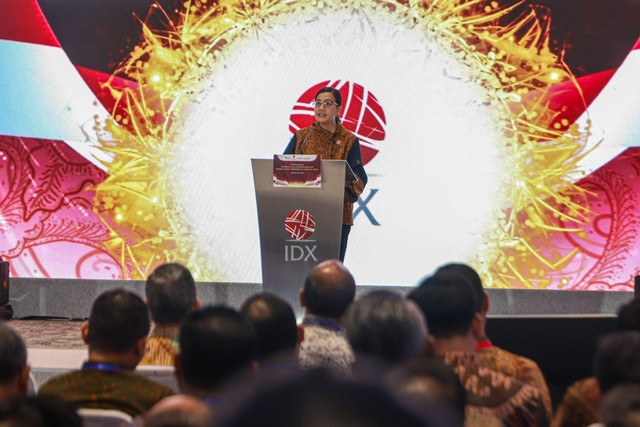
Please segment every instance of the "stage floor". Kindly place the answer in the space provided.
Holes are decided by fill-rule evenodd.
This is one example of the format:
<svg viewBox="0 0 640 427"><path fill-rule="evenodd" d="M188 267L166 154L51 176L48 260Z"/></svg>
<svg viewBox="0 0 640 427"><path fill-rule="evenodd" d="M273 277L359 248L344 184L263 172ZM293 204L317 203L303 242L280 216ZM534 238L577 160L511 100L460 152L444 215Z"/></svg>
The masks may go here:
<svg viewBox="0 0 640 427"><path fill-rule="evenodd" d="M83 341L81 335L81 321L62 319L45 319L25 320L13 319L8 321L8 325L14 328L22 337L28 349L82 349L86 350L86 346Z"/></svg>

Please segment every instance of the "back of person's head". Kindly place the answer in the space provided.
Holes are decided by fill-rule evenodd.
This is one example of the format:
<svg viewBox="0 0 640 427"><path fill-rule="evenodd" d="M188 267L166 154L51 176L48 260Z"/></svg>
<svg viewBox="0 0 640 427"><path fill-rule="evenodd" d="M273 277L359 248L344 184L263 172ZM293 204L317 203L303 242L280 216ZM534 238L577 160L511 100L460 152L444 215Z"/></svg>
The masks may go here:
<svg viewBox="0 0 640 427"><path fill-rule="evenodd" d="M0 401L0 425L3 427L82 427L82 421L71 404L56 397L48 395L49 396L20 396L5 400Z"/></svg>
<svg viewBox="0 0 640 427"><path fill-rule="evenodd" d="M356 286L354 279L350 272L346 269L340 261L336 260L329 260L321 263L311 270L305 281L303 290L305 305L309 313L315 315L333 318L340 318L354 299Z"/></svg>
<svg viewBox="0 0 640 427"><path fill-rule="evenodd" d="M602 424L607 427L636 427L640 426L640 384L624 384L616 386L610 390L603 396L600 411Z"/></svg>
<svg viewBox="0 0 640 427"><path fill-rule="evenodd" d="M189 270L185 267L176 263L169 263L157 267L147 279L145 286L145 292L149 307L152 319L158 324L176 324L181 322L194 307L197 299L195 282Z"/></svg>
<svg viewBox="0 0 640 427"><path fill-rule="evenodd" d="M640 332L634 331L627 331L611 334L606 336L601 339L596 353L594 365L594 371L602 392L605 393L616 385L627 383L636 383L640 384Z"/></svg>
<svg viewBox="0 0 640 427"><path fill-rule="evenodd" d="M90 350L108 353L125 353L132 349L142 337L146 337L150 329L150 321L147 307L142 299L132 292L122 289L114 289L102 293L93 303L90 314L88 328L87 341Z"/></svg>
<svg viewBox="0 0 640 427"><path fill-rule="evenodd" d="M618 311L617 316L617 330L620 331L632 330L636 331L640 331L640 299L635 299L630 302L621 306Z"/></svg>
<svg viewBox="0 0 640 427"><path fill-rule="evenodd" d="M241 313L247 317L252 324L257 338L256 359L260 362L278 355L295 353L297 345L297 324L295 315L289 303L275 294L263 292L252 296L244 302L240 309Z"/></svg>
<svg viewBox="0 0 640 427"><path fill-rule="evenodd" d="M476 312L475 303L476 299L472 286L459 274L448 272L441 272L423 280L418 287L409 293L408 298L413 301L419 306L426 318L430 333L437 338L444 337L450 337L458 335L466 335L470 331Z"/></svg>
<svg viewBox="0 0 640 427"><path fill-rule="evenodd" d="M163 399L151 408L144 416L143 427L206 427L212 424L212 412L208 405L201 400L185 394L178 394Z"/></svg>
<svg viewBox="0 0 640 427"><path fill-rule="evenodd" d="M203 390L211 391L222 385L229 379L249 367L254 359L256 343L255 333L251 324L242 314L230 308L221 306L210 306L190 313L185 319L181 327L179 340L180 352L177 357L181 379L186 385Z"/></svg>
<svg viewBox="0 0 640 427"><path fill-rule="evenodd" d="M451 263L442 266L437 270L435 274L446 273L456 274L462 276L472 287L474 293L475 303L474 305L476 312L483 312L484 295L484 291L481 278L475 270L470 265L459 263Z"/></svg>
<svg viewBox="0 0 640 427"><path fill-rule="evenodd" d="M420 410L423 406L424 402L436 400L450 405L460 417L464 418L465 412L465 406L467 402L466 391L460 381L459 377L454 372L452 367L437 359L428 359L423 357L410 359L389 372L387 376L387 381L403 400L413 405Z"/></svg>
<svg viewBox="0 0 640 427"><path fill-rule="evenodd" d="M453 426L460 425L439 410L438 404L433 404L428 413L432 414L433 419L425 419L399 402L391 392L381 387L349 379L333 378L328 372L321 370L311 370L294 379L260 391L242 405L221 425L225 427L247 426L264 427L312 427L321 426L344 427L379 427L396 425L405 427L432 426Z"/></svg>
<svg viewBox="0 0 640 427"><path fill-rule="evenodd" d="M5 323L0 323L0 389L11 386L20 380L20 377L25 374L25 370L27 365L27 353L25 343L17 332Z"/></svg>
<svg viewBox="0 0 640 427"><path fill-rule="evenodd" d="M426 322L419 308L411 301L398 294L388 291L374 291L358 299L348 310L345 322L345 327L348 340L357 357L366 356L379 358L389 363L398 363L410 358L426 354L427 338L428 333Z"/></svg>

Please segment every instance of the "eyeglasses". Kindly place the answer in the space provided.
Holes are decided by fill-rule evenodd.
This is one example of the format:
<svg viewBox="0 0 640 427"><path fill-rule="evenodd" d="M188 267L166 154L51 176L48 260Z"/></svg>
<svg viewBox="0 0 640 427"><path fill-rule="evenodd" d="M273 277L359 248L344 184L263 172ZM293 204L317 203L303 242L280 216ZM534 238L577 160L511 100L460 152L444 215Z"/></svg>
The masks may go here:
<svg viewBox="0 0 640 427"><path fill-rule="evenodd" d="M333 106L338 104L334 102L329 100L321 101L314 100L312 103L314 107L314 108L318 108L322 105L327 109Z"/></svg>

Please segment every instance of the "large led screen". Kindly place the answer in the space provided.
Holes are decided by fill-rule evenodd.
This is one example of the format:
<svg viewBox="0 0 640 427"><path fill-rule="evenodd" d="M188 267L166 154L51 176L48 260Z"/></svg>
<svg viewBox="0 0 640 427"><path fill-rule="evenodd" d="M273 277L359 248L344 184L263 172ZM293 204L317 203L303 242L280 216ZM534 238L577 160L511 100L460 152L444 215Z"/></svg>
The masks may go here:
<svg viewBox="0 0 640 427"><path fill-rule="evenodd" d="M268 158L283 151L294 131L313 123L314 93L323 86L333 86L343 94L342 124L359 137L369 182L356 205L345 263L361 285L410 285L442 263L461 260L479 269L486 286L500 288L631 290L638 270L640 205L640 96L639 3L634 1L560 0L529 1L293 0L283 1L5 0L0 21L0 253L11 265L12 276L99 279L141 279L162 262L183 262L200 281L261 282L259 235L250 158Z"/></svg>

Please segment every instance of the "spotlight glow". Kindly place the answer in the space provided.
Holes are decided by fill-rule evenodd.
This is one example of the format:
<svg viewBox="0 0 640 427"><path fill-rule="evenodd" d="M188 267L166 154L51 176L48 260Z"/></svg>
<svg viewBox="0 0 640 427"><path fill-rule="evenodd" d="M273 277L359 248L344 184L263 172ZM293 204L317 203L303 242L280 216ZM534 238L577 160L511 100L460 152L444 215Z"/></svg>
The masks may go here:
<svg viewBox="0 0 640 427"><path fill-rule="evenodd" d="M477 250L497 209L498 190L504 172L499 147L503 142L495 128L495 115L485 102L488 94L474 83L467 70L441 52L437 44L415 30L402 28L380 15L361 16L350 11L318 16L313 22L290 22L264 32L258 37L243 40L243 45L225 58L225 67L211 74L204 84L196 90L196 102L190 106L179 131L172 138L182 149L176 159L176 193L202 250L224 268L225 275L240 281L260 281L259 250L250 158L271 156L282 151L291 136L287 128L293 104L305 90L323 80L338 78L359 83L376 94L387 116L387 136L379 156L366 167L371 177L367 188L379 188L375 211L384 227L373 227L361 218L357 220L346 261L358 279L368 284L405 284L424 274L424 265L436 265L451 259L466 259ZM372 256L393 260L400 250L408 266L401 275L383 263L371 263L368 257L356 256L364 248L369 248Z"/></svg>

